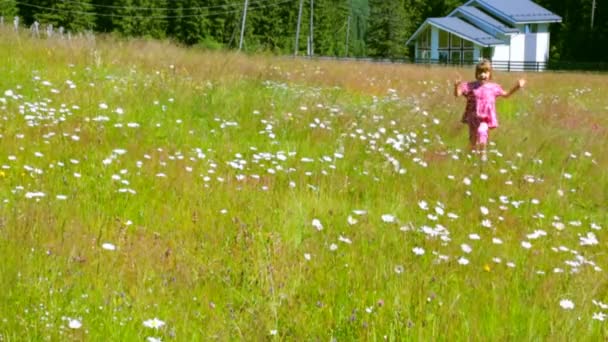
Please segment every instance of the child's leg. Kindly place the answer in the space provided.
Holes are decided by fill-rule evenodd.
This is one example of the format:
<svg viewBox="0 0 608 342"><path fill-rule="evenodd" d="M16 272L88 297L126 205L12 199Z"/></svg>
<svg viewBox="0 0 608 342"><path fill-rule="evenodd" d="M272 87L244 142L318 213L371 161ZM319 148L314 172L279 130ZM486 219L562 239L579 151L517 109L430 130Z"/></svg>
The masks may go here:
<svg viewBox="0 0 608 342"><path fill-rule="evenodd" d="M478 151L480 152L482 161L486 161L487 159L486 148L488 142L489 134L489 129L487 123L483 122L479 125L479 126L477 130L477 139Z"/></svg>
<svg viewBox="0 0 608 342"><path fill-rule="evenodd" d="M469 123L469 145L470 149L472 152L476 152L477 148L477 127L473 124L475 123Z"/></svg>

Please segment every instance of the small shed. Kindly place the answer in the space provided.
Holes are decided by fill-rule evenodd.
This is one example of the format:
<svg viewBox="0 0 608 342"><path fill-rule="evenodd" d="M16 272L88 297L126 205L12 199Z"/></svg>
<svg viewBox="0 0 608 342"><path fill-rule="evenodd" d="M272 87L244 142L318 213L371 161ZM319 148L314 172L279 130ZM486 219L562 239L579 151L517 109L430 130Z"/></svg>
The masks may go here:
<svg viewBox="0 0 608 342"><path fill-rule="evenodd" d="M509 70L544 70L549 57L550 41L550 23L560 23L562 18L530 0L472 0L457 8L445 17L426 19L423 23L409 39L406 44L414 47L416 63L472 64L483 58L491 59L495 68Z"/></svg>

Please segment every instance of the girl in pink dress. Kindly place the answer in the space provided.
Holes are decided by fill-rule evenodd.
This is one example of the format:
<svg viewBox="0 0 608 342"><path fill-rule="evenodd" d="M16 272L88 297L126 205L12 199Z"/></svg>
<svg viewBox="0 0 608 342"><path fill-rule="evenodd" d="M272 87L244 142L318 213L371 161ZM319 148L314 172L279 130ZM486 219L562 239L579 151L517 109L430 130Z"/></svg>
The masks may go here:
<svg viewBox="0 0 608 342"><path fill-rule="evenodd" d="M497 97L508 97L525 86L526 81L521 78L509 92L504 91L500 85L492 82L492 65L488 60L484 60L477 64L475 74L476 81L470 82L465 82L457 81L454 86L454 94L456 97L461 96L465 96L467 100L466 108L461 121L468 124L469 128L469 141L472 150L481 153L482 162L486 160L486 147L488 142L489 130L498 127L495 102Z"/></svg>

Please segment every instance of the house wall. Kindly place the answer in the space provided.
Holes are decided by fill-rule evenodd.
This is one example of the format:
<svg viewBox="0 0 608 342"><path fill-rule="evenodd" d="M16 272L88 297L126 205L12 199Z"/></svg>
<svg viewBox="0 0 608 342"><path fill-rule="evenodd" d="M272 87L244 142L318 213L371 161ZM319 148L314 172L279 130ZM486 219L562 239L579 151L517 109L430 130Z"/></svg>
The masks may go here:
<svg viewBox="0 0 608 342"><path fill-rule="evenodd" d="M545 23L536 25L535 33L523 33L511 36L511 61L520 62L546 62L549 56L550 40L549 25ZM526 31L526 25L518 25L517 28L522 32Z"/></svg>
<svg viewBox="0 0 608 342"><path fill-rule="evenodd" d="M510 59L510 48L508 44L503 44L505 45L499 45L494 47L493 51L492 60L501 61L509 61Z"/></svg>
<svg viewBox="0 0 608 342"><path fill-rule="evenodd" d="M434 60L438 60L439 58L439 50L438 52L439 44L439 29L433 26L432 25L431 32L431 59Z"/></svg>
<svg viewBox="0 0 608 342"><path fill-rule="evenodd" d="M525 61L526 49L526 34L516 34L511 35L510 42L510 46L509 57L511 57L506 60L510 60L512 62L521 62ZM528 50L533 49L535 48L530 46Z"/></svg>

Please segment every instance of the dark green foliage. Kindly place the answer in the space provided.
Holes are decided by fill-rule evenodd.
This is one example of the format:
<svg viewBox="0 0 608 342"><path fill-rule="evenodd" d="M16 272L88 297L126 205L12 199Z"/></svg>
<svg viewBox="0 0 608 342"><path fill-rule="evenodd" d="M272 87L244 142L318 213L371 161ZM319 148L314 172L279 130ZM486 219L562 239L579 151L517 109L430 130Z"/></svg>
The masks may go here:
<svg viewBox="0 0 608 342"><path fill-rule="evenodd" d="M115 0L114 3L116 7L112 19L112 23L116 30L127 36L141 36L155 38L164 38L166 35L168 21L171 11L166 0Z"/></svg>
<svg viewBox="0 0 608 342"><path fill-rule="evenodd" d="M212 47L238 48L245 0L31 0L25 1L5 0L0 2L0 16L4 16L5 24L12 22L13 15L20 15L22 25L30 25L37 19L43 26L47 24L73 31L92 29L98 32L118 32L126 36L143 36L155 38L169 38L185 44ZM404 45L406 41L426 18L444 16L467 1L459 0L304 0L297 54L304 55L309 51L310 36L314 55L396 58L407 57L409 49ZM564 23L551 25L551 58L555 60L580 61L608 61L608 2L596 0L593 27L591 22L593 0L534 0L539 4L563 17ZM299 0L249 0L243 43L243 51L270 51L281 54L294 52ZM314 30L311 35L310 25L312 13Z"/></svg>
<svg viewBox="0 0 608 342"><path fill-rule="evenodd" d="M368 55L375 57L393 57L402 58L406 53L406 49L405 42L407 38L406 24L407 18L403 0L388 1L380 0L369 0L370 11L369 24L366 40Z"/></svg>
<svg viewBox="0 0 608 342"><path fill-rule="evenodd" d="M11 22L14 17L14 16L18 14L18 10L16 2L16 0L7 0L5 1L0 1L0 16L4 18L4 23L6 23Z"/></svg>

